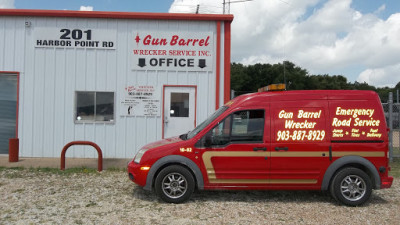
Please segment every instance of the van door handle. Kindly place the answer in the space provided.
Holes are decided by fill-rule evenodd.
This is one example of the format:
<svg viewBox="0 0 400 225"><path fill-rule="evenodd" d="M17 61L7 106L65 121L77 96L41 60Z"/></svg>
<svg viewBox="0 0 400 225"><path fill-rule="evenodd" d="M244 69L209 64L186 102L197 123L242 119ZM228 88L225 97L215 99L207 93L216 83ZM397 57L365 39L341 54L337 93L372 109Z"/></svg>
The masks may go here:
<svg viewBox="0 0 400 225"><path fill-rule="evenodd" d="M288 147L275 147L276 152L277 151L284 150L284 151L288 151Z"/></svg>
<svg viewBox="0 0 400 225"><path fill-rule="evenodd" d="M256 147L252 149L255 151L265 151L268 149L265 147Z"/></svg>

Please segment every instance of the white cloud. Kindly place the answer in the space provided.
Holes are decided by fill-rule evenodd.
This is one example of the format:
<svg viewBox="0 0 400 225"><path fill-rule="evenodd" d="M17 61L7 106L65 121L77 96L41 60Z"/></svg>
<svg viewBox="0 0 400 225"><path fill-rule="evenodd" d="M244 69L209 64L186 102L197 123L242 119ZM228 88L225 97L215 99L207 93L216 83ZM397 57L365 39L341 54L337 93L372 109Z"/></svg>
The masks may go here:
<svg viewBox="0 0 400 225"><path fill-rule="evenodd" d="M206 14L213 14L218 13L222 14L223 10L222 5L222 1L208 0L174 0L169 10L169 12L174 13L196 13L198 6L198 9L199 13Z"/></svg>
<svg viewBox="0 0 400 225"><path fill-rule="evenodd" d="M93 11L93 6L80 6L80 11Z"/></svg>
<svg viewBox="0 0 400 225"><path fill-rule="evenodd" d="M285 59L281 57L275 58L274 58L269 55L260 55L256 56L250 56L242 60L244 61L240 62L246 65L252 65L258 63L268 63L273 64L282 63Z"/></svg>
<svg viewBox="0 0 400 225"><path fill-rule="evenodd" d="M386 7L386 5L384 4L380 6L374 13L374 14L378 14L384 11L385 11Z"/></svg>
<svg viewBox="0 0 400 225"><path fill-rule="evenodd" d="M360 74L357 80L359 82L366 82L369 84L374 84L379 87L389 86L390 87L394 87L399 81L400 83L400 63L396 64L385 67L374 69L367 69Z"/></svg>
<svg viewBox="0 0 400 225"><path fill-rule="evenodd" d="M0 0L0 8L15 8L14 4L14 0Z"/></svg>
<svg viewBox="0 0 400 225"><path fill-rule="evenodd" d="M272 0L270 1L254 1L231 4L230 11L235 16L232 25L232 61L251 64L259 62L266 63L274 63L289 60L313 74L325 74L333 72L346 76L349 81L362 80L377 86L386 85L393 86L400 81L400 75L393 73L393 68L397 68L400 57L400 12L392 15L385 20L380 18L378 14L384 11L387 6L383 5L370 13L362 13L352 7L352 0L287 0L283 1ZM222 1L202 0L175 0L171 7L169 12L178 12L195 13L196 4L200 4L200 14L205 8L218 14L222 12ZM356 71L348 68L360 68ZM383 79L374 79L379 76Z"/></svg>

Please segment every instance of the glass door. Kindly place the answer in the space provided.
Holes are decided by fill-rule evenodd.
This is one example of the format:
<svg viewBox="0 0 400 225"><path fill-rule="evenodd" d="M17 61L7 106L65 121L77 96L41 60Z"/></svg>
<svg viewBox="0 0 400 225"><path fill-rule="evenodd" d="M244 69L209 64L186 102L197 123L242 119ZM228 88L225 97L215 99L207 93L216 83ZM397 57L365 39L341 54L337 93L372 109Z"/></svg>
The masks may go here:
<svg viewBox="0 0 400 225"><path fill-rule="evenodd" d="M1 126L0 133L0 154L8 154L8 147L10 138L16 138L16 126L17 104L17 91L18 79L17 75L9 74L0 74L0 128Z"/></svg>
<svg viewBox="0 0 400 225"><path fill-rule="evenodd" d="M196 91L195 87L171 87L169 86L164 88L164 138L176 136L186 133L189 131L194 129L195 125L195 95Z"/></svg>

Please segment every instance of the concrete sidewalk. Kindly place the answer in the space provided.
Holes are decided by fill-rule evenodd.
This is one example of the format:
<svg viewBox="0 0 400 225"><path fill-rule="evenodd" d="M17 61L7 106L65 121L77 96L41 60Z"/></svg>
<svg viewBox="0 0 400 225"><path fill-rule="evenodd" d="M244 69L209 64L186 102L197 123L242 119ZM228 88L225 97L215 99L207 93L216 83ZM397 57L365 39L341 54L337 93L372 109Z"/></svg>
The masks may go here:
<svg viewBox="0 0 400 225"><path fill-rule="evenodd" d="M8 155L0 155L0 167L13 167L36 168L60 168L61 160L60 158L22 158L20 157L18 162L9 162L9 158ZM98 158L66 158L65 169L74 168L81 168L81 167L97 169L98 165ZM109 168L113 168L126 169L128 162L133 159L121 159L103 158L103 171Z"/></svg>

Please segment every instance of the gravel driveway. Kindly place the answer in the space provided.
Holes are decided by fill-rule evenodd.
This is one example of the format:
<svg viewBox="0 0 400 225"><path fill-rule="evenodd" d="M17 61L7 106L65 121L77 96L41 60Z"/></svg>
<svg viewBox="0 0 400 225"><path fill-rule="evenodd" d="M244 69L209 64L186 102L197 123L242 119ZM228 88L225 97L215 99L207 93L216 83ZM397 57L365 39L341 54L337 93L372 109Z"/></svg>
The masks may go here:
<svg viewBox="0 0 400 225"><path fill-rule="evenodd" d="M400 183L396 178L391 189L374 191L370 202L362 207L352 207L340 206L326 193L311 191L207 191L195 193L189 202L177 205L164 203L158 200L154 193L146 192L129 180L125 172L117 171L68 173L47 172L25 169L0 169L0 191L2 195L0 202L0 224L151 224L295 224L400 224Z"/></svg>

